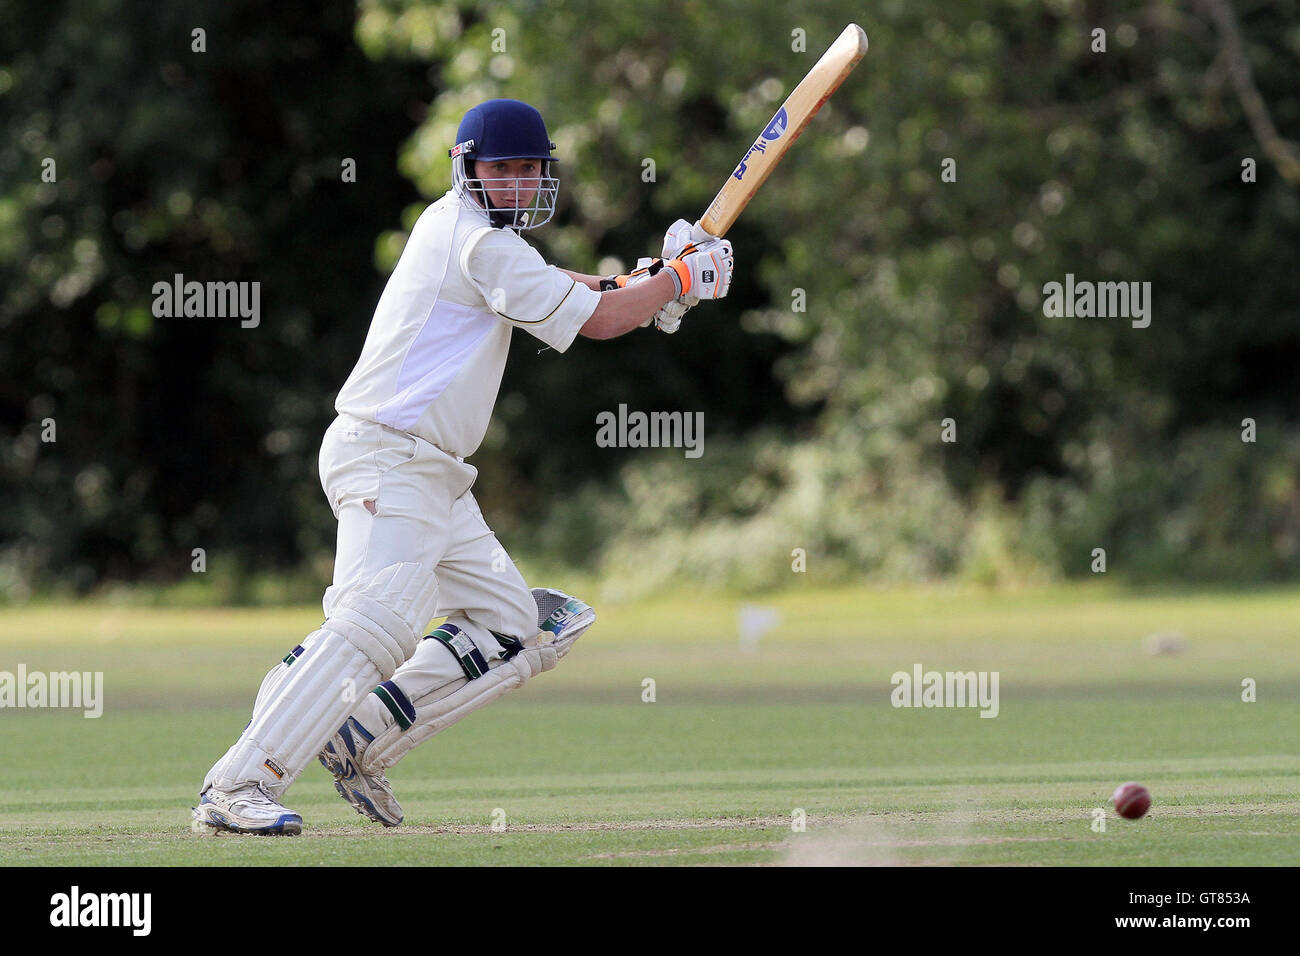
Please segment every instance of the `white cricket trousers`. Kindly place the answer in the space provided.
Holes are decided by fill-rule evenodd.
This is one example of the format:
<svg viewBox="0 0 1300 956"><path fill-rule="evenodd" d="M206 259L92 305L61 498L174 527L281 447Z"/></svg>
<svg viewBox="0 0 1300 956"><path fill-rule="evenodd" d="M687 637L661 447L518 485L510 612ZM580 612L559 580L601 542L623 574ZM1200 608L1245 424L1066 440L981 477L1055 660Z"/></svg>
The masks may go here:
<svg viewBox="0 0 1300 956"><path fill-rule="evenodd" d="M522 640L537 633L537 606L524 579L487 524L470 490L478 470L419 437L342 413L327 430L319 456L321 483L339 523L333 583L326 591L322 603L326 618L347 590L369 581L377 572L396 563L415 562L429 568L438 586L438 615L456 619L488 661L503 657L504 650L491 631ZM435 640L420 641L414 657L391 678L411 700L460 675L460 667L449 651Z"/></svg>

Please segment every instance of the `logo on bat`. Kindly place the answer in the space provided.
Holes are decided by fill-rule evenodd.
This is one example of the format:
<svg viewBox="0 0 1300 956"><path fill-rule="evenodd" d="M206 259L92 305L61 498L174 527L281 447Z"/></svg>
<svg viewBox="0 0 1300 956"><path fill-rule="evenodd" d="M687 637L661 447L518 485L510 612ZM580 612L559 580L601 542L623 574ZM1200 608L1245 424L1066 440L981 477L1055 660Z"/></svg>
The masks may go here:
<svg viewBox="0 0 1300 956"><path fill-rule="evenodd" d="M788 119L785 108L783 106L775 115L770 123L763 132L762 137L768 140L775 140L780 138L786 130L788 123Z"/></svg>
<svg viewBox="0 0 1300 956"><path fill-rule="evenodd" d="M769 142L779 139L787 129L789 119L783 106L774 116L759 138L750 148L741 162L733 173L734 178L741 181L747 169L747 163L751 155L755 152L764 153Z"/></svg>

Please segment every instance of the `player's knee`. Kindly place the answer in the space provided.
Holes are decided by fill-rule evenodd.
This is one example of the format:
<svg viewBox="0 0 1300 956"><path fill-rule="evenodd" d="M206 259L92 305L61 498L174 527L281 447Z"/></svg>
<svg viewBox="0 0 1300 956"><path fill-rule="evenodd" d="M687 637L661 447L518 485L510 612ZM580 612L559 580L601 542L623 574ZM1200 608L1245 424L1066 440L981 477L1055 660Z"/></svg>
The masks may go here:
<svg viewBox="0 0 1300 956"><path fill-rule="evenodd" d="M324 627L338 632L366 655L387 678L412 655L437 604L438 586L433 574L422 565L415 563L398 563L383 569L364 585L350 590L339 599Z"/></svg>
<svg viewBox="0 0 1300 956"><path fill-rule="evenodd" d="M528 638L536 634L539 625L538 608L531 595L526 589L514 596L507 613L503 613L501 632L518 639Z"/></svg>
<svg viewBox="0 0 1300 956"><path fill-rule="evenodd" d="M485 628L495 635L502 635L515 640L523 640L536 634L539 626L538 607L530 592L520 579L518 587L501 588L493 596L495 606L490 614L474 613L472 617L475 624Z"/></svg>

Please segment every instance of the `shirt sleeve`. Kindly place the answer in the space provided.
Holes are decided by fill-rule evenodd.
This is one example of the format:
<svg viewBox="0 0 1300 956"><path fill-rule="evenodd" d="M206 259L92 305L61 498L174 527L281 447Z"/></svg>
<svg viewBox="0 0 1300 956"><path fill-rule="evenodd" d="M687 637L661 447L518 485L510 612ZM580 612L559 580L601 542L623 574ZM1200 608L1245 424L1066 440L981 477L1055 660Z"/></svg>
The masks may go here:
<svg viewBox="0 0 1300 956"><path fill-rule="evenodd" d="M565 352L599 303L601 294L577 282L546 262L535 249L512 232L496 228L484 231L467 242L461 252L460 265L467 278L479 291L490 309L508 323L523 329L558 351Z"/></svg>

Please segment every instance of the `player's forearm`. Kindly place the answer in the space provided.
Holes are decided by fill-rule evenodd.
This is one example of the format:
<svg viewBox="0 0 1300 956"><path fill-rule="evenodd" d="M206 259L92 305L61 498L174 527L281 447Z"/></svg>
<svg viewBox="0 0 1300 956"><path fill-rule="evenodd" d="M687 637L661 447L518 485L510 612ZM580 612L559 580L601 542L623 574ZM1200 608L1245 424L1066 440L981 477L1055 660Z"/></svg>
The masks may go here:
<svg viewBox="0 0 1300 956"><path fill-rule="evenodd" d="M659 274L635 284L601 293L601 300L595 311L579 331L585 337L596 339L608 339L620 336L644 324L664 305L677 295L677 286L671 274L666 270Z"/></svg>
<svg viewBox="0 0 1300 956"><path fill-rule="evenodd" d="M595 291L600 291L599 286L601 277L579 273L559 267L559 271L576 281Z"/></svg>

